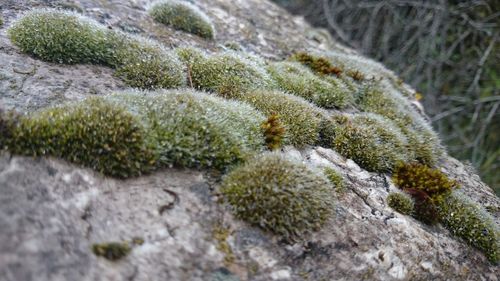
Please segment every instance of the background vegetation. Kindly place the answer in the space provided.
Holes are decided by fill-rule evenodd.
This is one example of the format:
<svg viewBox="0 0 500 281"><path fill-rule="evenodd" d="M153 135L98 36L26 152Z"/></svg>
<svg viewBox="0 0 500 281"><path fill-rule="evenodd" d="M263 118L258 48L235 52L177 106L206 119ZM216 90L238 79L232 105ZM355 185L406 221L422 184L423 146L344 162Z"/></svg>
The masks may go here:
<svg viewBox="0 0 500 281"><path fill-rule="evenodd" d="M451 155L472 164L477 169L484 180L500 195L500 118L499 114L500 98L500 0L473 0L469 1L447 0L426 1L422 0L273 0L294 13L302 15L315 26L327 28L336 40L382 62L397 73L405 82L410 84L423 94L422 101L435 129L439 132Z"/></svg>

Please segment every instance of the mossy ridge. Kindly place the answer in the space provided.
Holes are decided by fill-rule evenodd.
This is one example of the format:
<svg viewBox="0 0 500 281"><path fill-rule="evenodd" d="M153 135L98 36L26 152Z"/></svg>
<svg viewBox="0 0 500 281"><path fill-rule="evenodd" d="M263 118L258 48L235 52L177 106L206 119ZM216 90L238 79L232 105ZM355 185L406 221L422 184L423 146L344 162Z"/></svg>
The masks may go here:
<svg viewBox="0 0 500 281"><path fill-rule="evenodd" d="M119 31L111 30L91 19L74 12L51 9L37 9L28 12L16 21L8 30L9 39L24 52L46 61L69 64L86 63L101 64L119 69L116 74L123 79L130 86L147 89L160 88L173 88L186 85L183 65L176 57L163 49L158 43L138 37L131 36Z"/></svg>
<svg viewBox="0 0 500 281"><path fill-rule="evenodd" d="M188 32L204 38L212 39L215 37L215 33L213 25L207 15L200 10L199 8L188 2L173 0L160 0L152 3L148 10L149 14L158 22L172 27L176 29Z"/></svg>
<svg viewBox="0 0 500 281"><path fill-rule="evenodd" d="M346 86L339 81L331 80L327 81L317 76L306 67L297 62L285 61L271 63L268 67L268 71L273 79L277 82L278 86L283 90L301 97L321 107L328 108L344 108L353 102L353 97Z"/></svg>
<svg viewBox="0 0 500 281"><path fill-rule="evenodd" d="M387 197L387 202L388 206L402 214L407 215L412 215L414 212L415 205L414 201L411 196L405 193L399 192L391 192Z"/></svg>
<svg viewBox="0 0 500 281"><path fill-rule="evenodd" d="M431 166L435 165L440 157L444 154L444 150L437 135L426 121L419 115L414 110L409 103L407 99L392 92L391 93L383 92L383 90L375 85L368 85L365 90L360 93L357 99L357 106L364 111L379 114L393 121L401 129L408 139L409 143L409 149L413 151L417 160L422 163Z"/></svg>
<svg viewBox="0 0 500 281"><path fill-rule="evenodd" d="M236 52L228 51L212 55L204 54L201 52L196 52L195 49L188 49L184 48L181 53L183 60L187 62L190 79L194 88L216 93L226 98L233 98L239 95L253 90L271 88L273 87L273 82L266 71L259 64L252 60L246 58L242 55Z"/></svg>
<svg viewBox="0 0 500 281"><path fill-rule="evenodd" d="M238 99L248 103L267 115L275 113L279 115L285 129L285 137L284 144L297 146L298 147L303 147L307 145L313 145L318 141L321 122L321 111L313 105L301 98L278 91L255 91L246 93L238 96Z"/></svg>
<svg viewBox="0 0 500 281"><path fill-rule="evenodd" d="M186 84L185 66L175 53L164 48L162 45L155 41L117 31L109 37L113 39L113 52L112 57L108 61L110 65L116 69L115 76L120 77L128 86L144 89L177 88L185 86Z"/></svg>
<svg viewBox="0 0 500 281"><path fill-rule="evenodd" d="M60 63L72 64L79 63L89 63L106 64L111 54L108 45L108 35L109 31L102 25L91 19L74 12L51 9L36 9L28 12L19 19L15 21L7 31L10 40L24 52L46 61Z"/></svg>
<svg viewBox="0 0 500 281"><path fill-rule="evenodd" d="M260 126L265 119L262 114L250 106L236 101L229 101L202 93L193 91L177 90L147 93L139 92L118 93L107 98L112 101L128 107L132 112L137 112L143 117L151 133L158 142L160 154L159 163L170 166L197 167L213 168L224 170L230 166L241 162L264 149L264 138Z"/></svg>
<svg viewBox="0 0 500 281"><path fill-rule="evenodd" d="M232 208L236 216L262 228L273 232L286 238L294 238L306 233L317 229L329 218L333 211L332 190L327 180L321 174L311 170L303 164L289 159L280 153L270 152L262 154L243 165L236 168L223 179L220 189L226 201Z"/></svg>
<svg viewBox="0 0 500 281"><path fill-rule="evenodd" d="M494 264L498 264L500 260L500 230L493 217L478 204L474 202L465 195L458 191L454 191L438 204L438 210L441 223L454 235L463 239L469 244L483 252L488 259Z"/></svg>
<svg viewBox="0 0 500 281"><path fill-rule="evenodd" d="M331 50L325 52L313 51L309 52L314 56L321 57L327 60L333 65L337 66L343 70L345 74L356 80L354 76L360 75L363 78L358 81L363 81L385 79L397 79L397 77L392 71L388 70L385 66L380 63L365 57L359 55L353 54L349 54ZM350 72L352 74L347 74Z"/></svg>
<svg viewBox="0 0 500 281"><path fill-rule="evenodd" d="M90 98L79 103L74 103L47 109L36 113L32 116L26 116L19 119L7 147L12 153L33 156L42 156L46 155L55 156L93 169L104 174L123 178L133 176L138 176L155 168L158 157L156 149L156 143L149 136L148 132L137 118L123 108L112 105L101 98Z"/></svg>
<svg viewBox="0 0 500 281"><path fill-rule="evenodd" d="M363 113L354 115L340 114L336 114L323 121L321 131L321 144L334 149L344 156L353 160L366 170L378 172L389 172L401 161L408 161L413 156L407 152L408 141L398 128L389 120L375 114L369 114Z"/></svg>

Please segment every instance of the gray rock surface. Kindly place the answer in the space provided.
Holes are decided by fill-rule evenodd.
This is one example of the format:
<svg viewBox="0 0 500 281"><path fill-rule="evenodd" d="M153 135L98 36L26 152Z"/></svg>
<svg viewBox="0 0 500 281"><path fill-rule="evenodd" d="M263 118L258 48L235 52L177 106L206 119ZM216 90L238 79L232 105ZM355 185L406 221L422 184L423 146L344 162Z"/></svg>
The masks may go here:
<svg viewBox="0 0 500 281"><path fill-rule="evenodd" d="M12 281L31 280L43 281L70 280L294 280L499 280L500 269L490 264L480 252L450 235L447 230L439 226L431 227L395 212L386 205L385 199L390 190L396 190L387 176L368 172L329 149L311 148L299 151L290 148L286 152L313 167L331 166L345 177L347 188L336 200L336 214L321 230L291 244L234 218L218 201L217 182L209 171L166 169L136 179L120 180L108 178L57 159L37 159L1 154L0 159L0 280ZM192 45L215 51L222 48L226 42L238 42L247 50L269 58L281 58L295 50L310 48L333 48L343 52L352 52L320 36L301 19L293 17L267 0L201 0L196 3L213 18L217 32L216 40L211 42L155 24L147 15L144 8L148 1L138 0L93 0L69 1L43 0L1 0L1 13L6 23L0 29L0 102L6 107L26 112L67 101L103 94L125 87L109 68L90 65L68 66L43 62L20 53L7 39L5 30L17 15L31 7L73 7L109 26L152 37L169 46ZM450 157L442 165L445 173L459 181L465 193L491 210L497 220L500 201L471 169ZM91 250L92 243L128 241L133 251L123 260L112 262L94 255ZM143 245L130 243L135 238L144 239Z"/></svg>

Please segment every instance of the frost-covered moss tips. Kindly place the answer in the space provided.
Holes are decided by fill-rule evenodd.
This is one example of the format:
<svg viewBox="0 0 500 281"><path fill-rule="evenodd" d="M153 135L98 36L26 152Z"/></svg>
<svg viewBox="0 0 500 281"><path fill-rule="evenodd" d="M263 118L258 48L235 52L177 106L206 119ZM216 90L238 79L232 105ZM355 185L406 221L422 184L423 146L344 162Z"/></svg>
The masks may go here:
<svg viewBox="0 0 500 281"><path fill-rule="evenodd" d="M270 152L259 156L246 164L235 169L224 178L220 189L227 203L229 203L236 216L270 231L288 238L292 238L317 229L325 222L332 213L333 205L331 200L332 190L327 180L321 174L307 168L304 164L293 161L278 153Z"/></svg>
<svg viewBox="0 0 500 281"><path fill-rule="evenodd" d="M122 78L130 86L146 89L165 88L174 88L185 85L184 67L177 57L167 51L159 44L143 38L131 36L119 31L111 30L89 18L73 12L49 9L37 9L26 13L9 28L8 33L10 40L24 52L46 61L69 64L80 63L92 63L106 65L117 69L116 75Z"/></svg>
<svg viewBox="0 0 500 281"><path fill-rule="evenodd" d="M131 92L112 95L107 98L121 106L126 106L129 110L138 114L151 132L152 137L157 141L160 155L159 163L163 165L172 166L216 168L222 170L231 165L241 162L254 154L264 150L264 138L260 126L265 119L264 115L248 105L235 101L228 101L221 98L194 91L180 90L176 91L162 91L150 93Z"/></svg>
<svg viewBox="0 0 500 281"><path fill-rule="evenodd" d="M175 88L186 85L185 67L179 58L171 51L166 50L163 46L154 41L135 36L131 36L117 31L112 37L115 45L112 58L109 62L116 70L115 75L119 77L126 82L128 86L144 89Z"/></svg>
<svg viewBox="0 0 500 281"><path fill-rule="evenodd" d="M111 55L107 38L108 32L106 28L93 20L76 13L68 11L45 9L37 9L28 12L12 24L8 31L8 35L11 41L23 51L43 60L52 62L63 63L106 63Z"/></svg>
<svg viewBox="0 0 500 281"><path fill-rule="evenodd" d="M215 34L213 26L208 16L191 3L185 1L171 0L160 0L153 3L148 10L150 15L157 21L163 24L171 26L176 29L182 30L206 38L213 39Z"/></svg>
<svg viewBox="0 0 500 281"><path fill-rule="evenodd" d="M353 101L353 96L346 86L339 80L325 80L311 72L309 69L296 62L283 61L285 62L276 62L269 65L268 70L272 77L277 83L279 87L283 90L303 98L314 103L319 106L326 108L344 108Z"/></svg>
<svg viewBox="0 0 500 281"><path fill-rule="evenodd" d="M123 177L137 176L163 166L200 167L224 170L230 166L240 163L254 155L265 150L265 140L261 125L266 119L264 115L249 105L238 101L231 101L203 93L186 90L173 91L145 92L133 91L96 98L90 98L80 102L67 104L15 119L5 114L0 116L0 131L4 132L0 141L0 145L14 154L34 156L55 156L86 166L110 176Z"/></svg>
<svg viewBox="0 0 500 281"><path fill-rule="evenodd" d="M188 49L183 49L182 55L188 63L189 78L195 88L216 93L227 98L232 98L250 91L271 87L273 83L267 72L260 64L255 61L245 57L241 54L230 51L213 55L208 55Z"/></svg>

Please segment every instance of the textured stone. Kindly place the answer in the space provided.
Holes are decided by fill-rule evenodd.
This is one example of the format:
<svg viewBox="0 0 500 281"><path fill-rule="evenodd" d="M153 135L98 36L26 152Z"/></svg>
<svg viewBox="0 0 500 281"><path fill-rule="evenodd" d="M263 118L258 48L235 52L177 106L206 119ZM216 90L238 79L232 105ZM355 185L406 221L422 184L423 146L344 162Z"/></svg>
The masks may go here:
<svg viewBox="0 0 500 281"><path fill-rule="evenodd" d="M336 196L335 214L322 229L290 244L234 218L218 201L217 184L208 171L165 169L136 179L118 180L104 177L94 172L51 158L37 159L1 154L0 159L0 281L35 280L39 281L78 280L204 280L212 281L263 280L498 280L499 268L490 264L480 252L454 237L441 226L427 226L386 206L385 196L397 189L386 175L367 172L350 159L346 159L332 150L319 147L300 150L287 147L286 152L314 168L331 167L340 173L346 181L346 190ZM245 49L271 59L284 58L293 51L310 48L331 48L347 53L353 52L333 42L318 39L314 30L301 19L293 17L267 0L200 0L195 2L214 20L217 36L214 42L174 30L154 22L145 12L146 0L92 0L70 1L44 0L2 0L1 13L5 22L0 31L0 100L5 107L27 112L70 100L79 100L91 95L99 95L125 87L108 67L89 65L68 66L43 62L20 53L6 38L6 29L19 14L32 7L72 7L110 27L153 37L168 46L191 45L214 51L222 49L225 42L237 42ZM441 165L445 173L458 181L467 195L488 208L498 221L500 201L469 167L452 158L447 158ZM95 256L90 249L93 243L128 242L133 250L124 259L114 262ZM214 229L221 226L231 231L226 240L235 259L229 263L224 259L228 253L220 250L220 242L213 235ZM144 243L132 243L143 239Z"/></svg>

